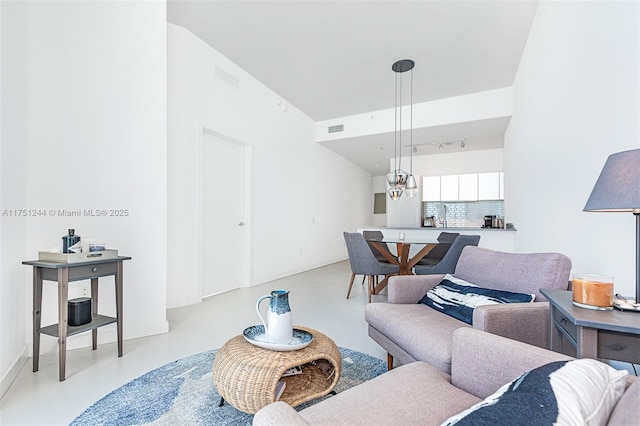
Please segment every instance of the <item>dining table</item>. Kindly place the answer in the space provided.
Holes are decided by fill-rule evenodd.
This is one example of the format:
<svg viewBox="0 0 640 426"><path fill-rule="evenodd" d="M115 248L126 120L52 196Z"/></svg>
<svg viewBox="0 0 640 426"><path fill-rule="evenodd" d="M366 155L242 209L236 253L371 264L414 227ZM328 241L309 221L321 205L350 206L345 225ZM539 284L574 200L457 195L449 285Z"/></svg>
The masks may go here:
<svg viewBox="0 0 640 426"><path fill-rule="evenodd" d="M383 255L388 262L399 266L399 275L413 275L413 267L432 250L437 246L438 241L430 241L423 239L393 237L383 237L383 239L372 239L366 240ZM378 294L388 283L388 277L386 277L375 286L373 293ZM416 245L424 245L412 256L410 256L411 244ZM388 249L387 244L396 244L397 257L392 254Z"/></svg>

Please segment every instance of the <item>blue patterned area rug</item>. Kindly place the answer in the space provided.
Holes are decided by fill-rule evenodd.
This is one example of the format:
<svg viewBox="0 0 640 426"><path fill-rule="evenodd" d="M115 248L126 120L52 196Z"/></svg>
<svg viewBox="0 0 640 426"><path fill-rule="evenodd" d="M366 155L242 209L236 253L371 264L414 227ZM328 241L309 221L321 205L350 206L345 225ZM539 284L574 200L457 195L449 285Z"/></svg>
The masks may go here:
<svg viewBox="0 0 640 426"><path fill-rule="evenodd" d="M212 366L216 351L207 351L178 360L151 371L113 391L90 407L74 420L70 425L138 425L142 424L157 425L250 425L254 416L244 413L225 403L223 407L218 407L220 397L212 380ZM386 363L381 360L362 353L344 348L339 348L342 356L342 371L341 376L334 390L339 393L386 372ZM319 399L301 405L296 409L302 409L321 400Z"/></svg>

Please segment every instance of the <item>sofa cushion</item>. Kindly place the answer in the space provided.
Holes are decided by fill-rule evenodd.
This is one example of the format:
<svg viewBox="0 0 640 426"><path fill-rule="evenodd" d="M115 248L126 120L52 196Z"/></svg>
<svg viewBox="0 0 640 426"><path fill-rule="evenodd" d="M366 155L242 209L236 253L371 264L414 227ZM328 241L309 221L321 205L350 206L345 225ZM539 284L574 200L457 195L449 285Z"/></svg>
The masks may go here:
<svg viewBox="0 0 640 426"><path fill-rule="evenodd" d="M577 359L579 360L553 362L534 369L502 387L492 395L479 403L446 421L444 425L474 425L521 424L525 418L528 425L572 424L579 425L604 425L625 389L628 372L617 370L601 362L590 359Z"/></svg>
<svg viewBox="0 0 640 426"><path fill-rule="evenodd" d="M318 425L418 425L437 425L451 416L477 403L480 399L451 385L448 375L423 362L416 362L395 368L371 380L327 398L320 403L301 410L300 414L309 424Z"/></svg>
<svg viewBox="0 0 640 426"><path fill-rule="evenodd" d="M473 318L473 310L478 306L505 303L527 303L535 301L535 294L525 294L479 287L473 284L447 274L441 282L433 288L429 290L419 302L445 314L460 320L468 324L472 324Z"/></svg>
<svg viewBox="0 0 640 426"><path fill-rule="evenodd" d="M367 305L365 312L365 321L382 334L389 337L397 345L402 348L416 360L427 362L440 370L448 373L451 369L451 349L453 332L460 327L470 327L470 326L454 318L441 313L421 304L372 303Z"/></svg>

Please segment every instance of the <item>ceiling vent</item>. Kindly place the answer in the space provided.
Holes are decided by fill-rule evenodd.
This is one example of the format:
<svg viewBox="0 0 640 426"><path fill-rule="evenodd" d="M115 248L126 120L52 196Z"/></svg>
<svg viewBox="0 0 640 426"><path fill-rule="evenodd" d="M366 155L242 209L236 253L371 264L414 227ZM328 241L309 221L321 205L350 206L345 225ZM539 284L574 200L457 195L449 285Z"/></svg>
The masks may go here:
<svg viewBox="0 0 640 426"><path fill-rule="evenodd" d="M239 79L225 70L215 65L215 77L222 81L226 83L230 86L236 89L239 89Z"/></svg>
<svg viewBox="0 0 640 426"><path fill-rule="evenodd" d="M342 124L338 125L330 126L328 128L328 133L335 133L344 131L344 125Z"/></svg>

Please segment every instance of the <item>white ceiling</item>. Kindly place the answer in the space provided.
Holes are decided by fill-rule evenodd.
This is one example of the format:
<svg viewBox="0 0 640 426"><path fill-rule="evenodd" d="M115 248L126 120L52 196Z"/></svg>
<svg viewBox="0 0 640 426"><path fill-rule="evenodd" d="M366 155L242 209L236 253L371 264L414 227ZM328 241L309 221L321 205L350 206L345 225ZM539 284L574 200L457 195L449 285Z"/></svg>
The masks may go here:
<svg viewBox="0 0 640 426"><path fill-rule="evenodd" d="M424 155L488 149L497 149L503 147L503 136L509 121L510 117L501 117L501 118L473 121L413 130L413 139L417 152L412 155ZM390 159L394 157L394 137L387 134L376 134L367 136L321 142L323 145L370 172L374 176L382 176L390 171ZM410 151L408 146L403 141L402 156L408 156ZM438 144L431 145L428 143L444 141L443 150L439 150ZM466 146L461 148L459 141L464 138Z"/></svg>
<svg viewBox="0 0 640 426"><path fill-rule="evenodd" d="M412 58L416 64L413 73L413 102L417 103L512 86L514 78L536 9L537 0L494 1L220 1L168 0L167 20L188 29L314 120L320 121L394 107L394 73L390 67L397 59ZM498 119L436 128L414 136L415 141L468 139L467 149L500 148L508 120ZM323 144L376 175L384 174L393 155L393 142L370 137L344 139ZM420 147L417 155L438 152L437 148L427 152L426 147ZM382 145L392 148L380 149Z"/></svg>

